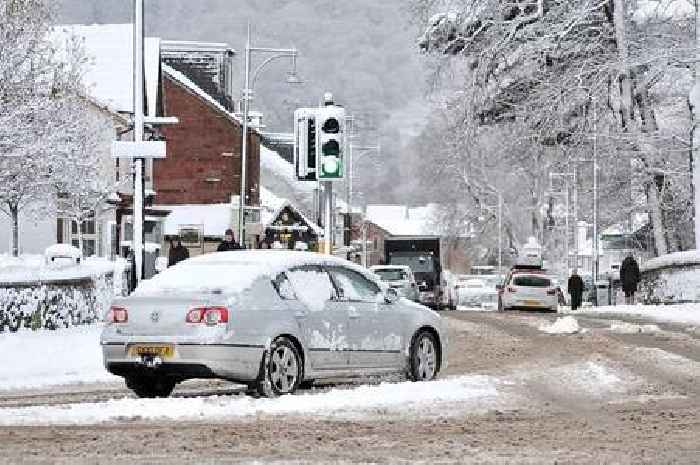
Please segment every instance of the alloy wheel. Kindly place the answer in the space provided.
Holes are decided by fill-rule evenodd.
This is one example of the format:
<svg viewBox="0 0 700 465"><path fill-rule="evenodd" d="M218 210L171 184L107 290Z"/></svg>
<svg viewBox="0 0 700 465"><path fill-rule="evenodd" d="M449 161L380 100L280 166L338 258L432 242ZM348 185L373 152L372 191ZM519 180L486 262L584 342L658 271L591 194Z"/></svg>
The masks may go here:
<svg viewBox="0 0 700 465"><path fill-rule="evenodd" d="M270 361L270 372L269 377L271 382L275 389L279 394L283 394L291 392L296 384L299 371L297 359L296 355L289 346L279 346L273 351Z"/></svg>
<svg viewBox="0 0 700 465"><path fill-rule="evenodd" d="M417 357L418 361L417 374L419 380L430 380L434 378L436 373L436 352L434 343L431 337L425 335L421 337L417 350Z"/></svg>

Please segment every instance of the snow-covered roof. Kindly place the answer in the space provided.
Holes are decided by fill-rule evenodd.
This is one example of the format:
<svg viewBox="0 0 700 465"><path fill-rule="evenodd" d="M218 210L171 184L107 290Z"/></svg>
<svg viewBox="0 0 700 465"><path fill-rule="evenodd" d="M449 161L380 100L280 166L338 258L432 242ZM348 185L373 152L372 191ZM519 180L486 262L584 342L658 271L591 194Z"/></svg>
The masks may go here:
<svg viewBox="0 0 700 465"><path fill-rule="evenodd" d="M241 124L242 120L236 115L228 110L218 101L208 93L205 91L183 73L162 62L162 71L175 81L199 97L206 103L230 119ZM259 133L259 132L253 125L248 127L253 131Z"/></svg>
<svg viewBox="0 0 700 465"><path fill-rule="evenodd" d="M619 223L610 226L603 231L601 235L619 235L626 234L627 230L627 223ZM648 213L635 213L633 216L633 231L637 231L643 227L647 224L649 220Z"/></svg>
<svg viewBox="0 0 700 465"><path fill-rule="evenodd" d="M97 102L117 112L133 113L133 24L103 24L101 25L58 25L51 32L52 39L61 50L69 38L74 36L82 40L85 54L88 60L85 69L84 80L89 96ZM160 50L160 38L146 37L144 41L144 63L145 85L144 91L148 115L155 116L159 78Z"/></svg>
<svg viewBox="0 0 700 465"><path fill-rule="evenodd" d="M675 266L681 266L700 265L700 252L697 250L689 250L687 251L679 252L663 255L649 260L644 263L640 267L642 271L647 271Z"/></svg>
<svg viewBox="0 0 700 465"><path fill-rule="evenodd" d="M431 205L420 207L412 208L402 205L368 205L366 211L366 219L379 226L391 234L404 236L413 235L435 235L439 234L434 221L434 216L436 205Z"/></svg>
<svg viewBox="0 0 700 465"><path fill-rule="evenodd" d="M297 212L308 225L314 230L315 234L319 236L323 235L323 229L310 219L298 208L288 200L278 197L268 189L262 186L261 187L260 195L261 205L261 222L264 228L268 227L279 215L284 208L288 207Z"/></svg>
<svg viewBox="0 0 700 465"><path fill-rule="evenodd" d="M670 19L675 20L689 18L695 16L695 7L692 1L686 0L637 0L636 9L633 14L634 22L641 23L648 21L666 21Z"/></svg>
<svg viewBox="0 0 700 465"><path fill-rule="evenodd" d="M195 204L173 205L154 205L153 208L157 210L169 210L170 214L166 218L164 224L164 235L178 235L181 227L196 226L202 227L203 236L218 237L224 235L225 230L232 227L232 206L228 202L218 204ZM306 216L301 210L288 200L279 197L261 185L260 191L261 209L261 222L264 227L272 223L284 207L288 206L300 214L304 220L314 231L318 235L322 234L323 230Z"/></svg>
<svg viewBox="0 0 700 465"><path fill-rule="evenodd" d="M232 221L232 212L231 205L227 203L225 204L201 204L171 205L157 205L153 206L154 209L163 210L170 210L170 214L166 218L164 224L164 235L174 235L179 234L181 227L196 225L201 227L204 236L223 237L225 230L231 227Z"/></svg>

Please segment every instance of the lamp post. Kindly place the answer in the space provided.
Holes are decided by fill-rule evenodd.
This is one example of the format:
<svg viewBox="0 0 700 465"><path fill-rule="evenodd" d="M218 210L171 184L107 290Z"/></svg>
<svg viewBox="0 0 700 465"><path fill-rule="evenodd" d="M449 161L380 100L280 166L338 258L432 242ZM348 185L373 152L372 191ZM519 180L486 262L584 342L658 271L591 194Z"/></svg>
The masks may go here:
<svg viewBox="0 0 700 465"><path fill-rule="evenodd" d="M245 78L242 99L243 104L242 123L241 170L238 227L239 241L244 245L245 237L245 214L244 216L246 201L246 174L248 139L248 124L250 104L253 98L254 86L257 79L263 68L274 60L287 57L292 58L292 71L288 72L287 83L299 83L301 82L296 73L296 60L298 53L296 49L283 49L251 47L251 31L250 24L248 24L247 33L247 38L245 50ZM253 53L268 54L272 54L256 68L251 81L251 57Z"/></svg>

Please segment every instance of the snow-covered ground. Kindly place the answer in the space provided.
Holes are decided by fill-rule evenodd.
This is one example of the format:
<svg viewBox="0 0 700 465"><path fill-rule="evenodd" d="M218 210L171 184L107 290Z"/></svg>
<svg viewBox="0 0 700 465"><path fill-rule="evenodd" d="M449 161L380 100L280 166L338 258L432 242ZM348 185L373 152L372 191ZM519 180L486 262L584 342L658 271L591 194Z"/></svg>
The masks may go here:
<svg viewBox="0 0 700 465"><path fill-rule="evenodd" d="M87 325L52 331L44 330L35 331L21 330L16 333L0 333L0 391L35 388L42 388L59 385L120 381L121 379L108 373L103 366L99 337L102 329L102 325Z"/></svg>
<svg viewBox="0 0 700 465"><path fill-rule="evenodd" d="M495 407L499 397L496 379L486 376L475 375L454 377L427 383L387 383L379 385L365 385L349 389L335 389L316 393L312 392L270 399L256 399L245 396L217 396L193 398L139 399L117 399L104 402L44 407L12 408L0 410L0 425L35 424L89 424L126 419L137 420L153 420L157 419L222 421L228 418L266 414L275 415L303 415L357 417L378 414L406 414L431 411L447 414L457 402L469 410L478 411Z"/></svg>
<svg viewBox="0 0 700 465"><path fill-rule="evenodd" d="M700 325L700 304L693 304L667 305L625 305L594 307L590 307L574 312L577 315L626 315L644 318L660 322L675 323L694 325Z"/></svg>

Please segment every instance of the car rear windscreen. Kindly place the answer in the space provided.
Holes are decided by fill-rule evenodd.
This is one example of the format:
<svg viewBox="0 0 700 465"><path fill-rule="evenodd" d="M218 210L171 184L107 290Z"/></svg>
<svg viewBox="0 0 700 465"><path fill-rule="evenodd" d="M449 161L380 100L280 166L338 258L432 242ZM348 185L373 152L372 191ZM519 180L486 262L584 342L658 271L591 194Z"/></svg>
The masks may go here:
<svg viewBox="0 0 700 465"><path fill-rule="evenodd" d="M515 276L513 279L513 285L519 286L532 287L548 287L551 285L551 281L545 277L537 276Z"/></svg>

